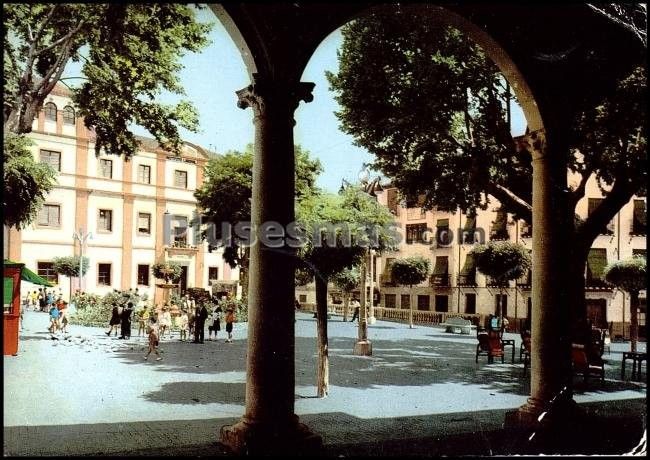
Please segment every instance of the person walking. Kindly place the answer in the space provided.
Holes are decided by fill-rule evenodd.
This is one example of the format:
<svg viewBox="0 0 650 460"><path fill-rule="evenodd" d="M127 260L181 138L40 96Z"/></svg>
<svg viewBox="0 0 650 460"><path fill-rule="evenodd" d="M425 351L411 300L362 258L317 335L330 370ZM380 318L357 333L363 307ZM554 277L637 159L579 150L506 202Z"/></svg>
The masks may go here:
<svg viewBox="0 0 650 460"><path fill-rule="evenodd" d="M62 300L57 304L57 308L59 311L59 320L61 332L65 334L67 333L67 326L69 321L68 318L68 303Z"/></svg>
<svg viewBox="0 0 650 460"><path fill-rule="evenodd" d="M144 334L146 335L146 325L150 315L149 308L145 305L144 307L136 312L136 314L138 317L138 335L139 337Z"/></svg>
<svg viewBox="0 0 650 460"><path fill-rule="evenodd" d="M208 328L209 332L208 340L212 341L212 334L214 331L214 340L218 342L217 335L221 328L220 325L221 321L222 309L220 305L216 305L210 315L210 319Z"/></svg>
<svg viewBox="0 0 650 460"><path fill-rule="evenodd" d="M104 333L109 337L115 329L115 336L117 336L117 327L121 322L120 313L120 309L116 302L113 305L110 321L109 319L109 329Z"/></svg>
<svg viewBox="0 0 650 460"><path fill-rule="evenodd" d="M51 334L55 334L57 331L59 327L59 310L55 305L51 305L49 312L50 321L50 325L48 328Z"/></svg>
<svg viewBox="0 0 650 460"><path fill-rule="evenodd" d="M118 339L130 339L131 333L131 315L133 311L133 302L128 302L126 306L122 311L120 316L121 324L121 335Z"/></svg>
<svg viewBox="0 0 650 460"><path fill-rule="evenodd" d="M203 304L199 304L195 310L195 332L194 334L195 338L193 343L204 343L204 336L205 322L208 316L207 308Z"/></svg>
<svg viewBox="0 0 650 460"><path fill-rule="evenodd" d="M233 324L236 322L236 319L234 311L232 307L231 307L227 309L225 317L226 327L226 331L228 335L228 337L226 340L227 343L232 343Z"/></svg>
<svg viewBox="0 0 650 460"><path fill-rule="evenodd" d="M350 322L353 322L354 320L359 318L360 308L360 304L356 299L351 302L351 306L355 307L354 308L353 316Z"/></svg>
<svg viewBox="0 0 650 460"><path fill-rule="evenodd" d="M147 327L148 341L148 351L144 358L147 361L149 356L153 351L157 356L156 361L163 360L158 350L159 341L158 332L158 324L155 315L151 315L148 321Z"/></svg>

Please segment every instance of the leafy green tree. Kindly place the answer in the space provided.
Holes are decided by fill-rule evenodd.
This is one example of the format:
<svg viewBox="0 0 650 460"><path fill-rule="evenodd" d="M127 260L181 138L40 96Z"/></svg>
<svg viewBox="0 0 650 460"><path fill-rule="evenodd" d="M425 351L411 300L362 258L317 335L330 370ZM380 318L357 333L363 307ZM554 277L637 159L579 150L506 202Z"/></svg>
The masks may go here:
<svg viewBox="0 0 650 460"><path fill-rule="evenodd" d="M56 273L70 278L70 298L72 298L72 283L71 279L74 277L79 277L85 275L89 267L89 259L85 256L81 262L81 268L82 272L80 276L80 256L69 256L67 257L57 257L53 258L53 269Z"/></svg>
<svg viewBox="0 0 650 460"><path fill-rule="evenodd" d="M155 278L163 280L167 283L176 283L180 278L182 273L182 269L180 265L174 262L161 262L152 265L151 270Z"/></svg>
<svg viewBox="0 0 650 460"><path fill-rule="evenodd" d="M344 303L343 321L346 322L349 310L349 302L351 293L356 289L359 288L359 284L361 280L361 276L358 267L353 267L351 268L347 268L334 275L332 279L336 287L342 291Z"/></svg>
<svg viewBox="0 0 650 460"><path fill-rule="evenodd" d="M369 247L379 252L395 248L397 233L391 228L393 217L388 210L367 194L354 187L348 187L339 195L329 194L311 195L298 202L297 215L300 228L304 233L299 255L306 266L314 272L315 278L317 322L318 359L317 372L317 397L327 396L329 389L329 372L327 318L327 284L338 273L361 263Z"/></svg>
<svg viewBox="0 0 650 460"><path fill-rule="evenodd" d="M413 308L412 287L426 280L430 272L431 268L430 259L418 256L401 259L396 259L391 266L391 277L399 285L409 286L409 327L413 329Z"/></svg>
<svg viewBox="0 0 650 460"><path fill-rule="evenodd" d="M386 174L399 189L409 205L424 197L423 207L446 211L487 209L491 197L496 198L510 213L531 223L531 152L518 146L511 134L509 107L516 101L505 79L480 48L457 30L440 24L434 13L420 8L417 15L399 7L389 12L377 12L354 21L343 28L344 41L339 56L339 72L326 75L342 109L337 113L344 131L354 136L356 143L375 155L374 167ZM577 116L571 134L568 168L580 179L570 190L567 202L566 216L574 215L577 202L584 197L587 180L595 175L605 198L587 219L568 223L563 232L569 242L571 301L574 322L585 317L584 274L588 252L596 237L633 195L643 192L647 176L646 145L646 72L644 62L640 64L594 107L585 102L585 110Z"/></svg>
<svg viewBox="0 0 650 460"><path fill-rule="evenodd" d="M632 353L637 351L638 331L639 290L647 289L647 261L645 257L638 256L608 264L604 271L604 277L607 282L630 294L630 329L631 349Z"/></svg>
<svg viewBox="0 0 650 460"><path fill-rule="evenodd" d="M93 129L96 135L95 149L97 153L103 148L108 152L128 157L134 154L139 146L129 127L133 124L144 126L165 148L180 152L179 126L194 131L198 128L197 112L188 101L182 100L174 105L161 104L157 99L163 90L175 94L184 94L177 74L182 68L179 60L186 52L198 52L208 43L207 34L213 25L197 23L193 9L183 4L40 4L12 3L3 5L4 35L4 130L19 134L29 133L34 119L42 108L45 100L58 82L62 81L62 75L68 63L82 60L83 84L71 88L74 102L87 127Z"/></svg>
<svg viewBox="0 0 650 460"><path fill-rule="evenodd" d="M4 183L2 204L3 208L3 221L4 225L18 229L27 225L35 219L45 200L46 195L52 190L56 182L56 172L48 164L35 162L29 147L32 142L27 138L9 133L6 133L3 145L4 158L3 179Z"/></svg>
<svg viewBox="0 0 650 460"><path fill-rule="evenodd" d="M210 243L217 242L224 248L223 258L232 268L239 267L243 298L246 299L248 291L248 276L249 248L242 244L243 240L232 230L230 241L223 233L224 225L229 225L233 230L237 224L248 224L251 219L252 175L253 163L253 144L248 144L244 152L232 151L209 160L206 166L204 183L194 194L204 217L203 221L210 224L207 231L211 234L204 233ZM295 145L296 175L296 198L300 200L318 191L315 185L318 174L323 170L319 159L310 159L309 152Z"/></svg>
<svg viewBox="0 0 650 460"><path fill-rule="evenodd" d="M502 298L509 281L518 279L525 275L532 265L529 250L521 244L508 241L492 241L486 244L477 245L469 252L475 257L477 269L482 273L493 279L499 287ZM503 312L499 304L498 314L501 319L503 316Z"/></svg>

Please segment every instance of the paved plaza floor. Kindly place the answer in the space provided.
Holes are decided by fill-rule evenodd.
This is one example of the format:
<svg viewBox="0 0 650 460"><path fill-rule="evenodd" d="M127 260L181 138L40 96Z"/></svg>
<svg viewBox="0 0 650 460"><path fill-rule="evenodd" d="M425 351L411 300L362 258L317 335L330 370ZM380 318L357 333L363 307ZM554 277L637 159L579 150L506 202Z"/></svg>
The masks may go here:
<svg viewBox="0 0 650 460"><path fill-rule="evenodd" d="M101 328L69 326L69 339L52 340L47 330L48 314L26 311L18 355L4 357L4 455L220 455L226 453L217 442L219 427L235 422L244 414L246 346L246 323L236 323L233 343L225 343L223 330L218 340L197 344L178 341L178 335L161 341L162 361L142 360L146 349L146 337L134 337L127 341L106 336ZM484 355L475 364L476 336L448 334L441 328L379 321L368 327L374 354L368 358L352 355L357 332L356 323L346 322L335 316L329 321L330 391L328 398L316 398L316 321L309 313L296 313L296 412L302 421L322 436L327 456L374 455L433 455L441 453L487 455L504 450L499 437L505 413L525 403L530 391L530 377L519 360L519 335L509 334L516 342L514 364L509 349L505 363L488 364ZM634 382L620 379L621 352L629 350L629 343L614 343L606 354L606 381L590 380L586 387L577 379L575 402L597 413L607 413L612 420L620 417L622 427L631 417L645 426L646 382ZM632 422L629 431L639 428Z"/></svg>

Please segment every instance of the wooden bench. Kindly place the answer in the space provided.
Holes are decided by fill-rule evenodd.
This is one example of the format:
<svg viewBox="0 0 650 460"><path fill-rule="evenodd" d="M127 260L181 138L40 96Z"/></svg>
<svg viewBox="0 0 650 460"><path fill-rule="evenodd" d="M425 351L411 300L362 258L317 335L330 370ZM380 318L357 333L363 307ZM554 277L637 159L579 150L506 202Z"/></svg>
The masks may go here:
<svg viewBox="0 0 650 460"><path fill-rule="evenodd" d="M452 317L447 319L445 322L440 324L440 326L446 327L445 332L449 333L470 334L472 329L476 329L476 326L472 324L469 319L465 319L461 317Z"/></svg>

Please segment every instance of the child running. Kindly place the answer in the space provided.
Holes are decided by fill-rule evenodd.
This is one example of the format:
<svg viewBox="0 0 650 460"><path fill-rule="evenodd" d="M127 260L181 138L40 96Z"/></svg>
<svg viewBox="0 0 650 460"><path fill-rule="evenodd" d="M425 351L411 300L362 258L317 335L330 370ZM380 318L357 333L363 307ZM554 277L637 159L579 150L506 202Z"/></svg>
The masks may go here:
<svg viewBox="0 0 650 460"><path fill-rule="evenodd" d="M157 355L156 361L160 361L162 358L157 348L158 344L158 326L155 315L151 315L149 319L147 330L148 336L148 346L149 346L147 354L143 358L147 360L152 351Z"/></svg>

